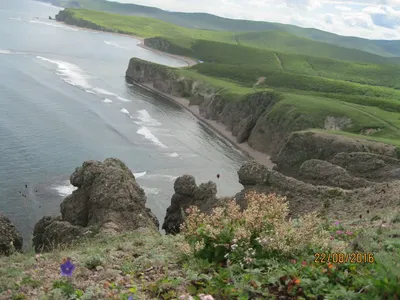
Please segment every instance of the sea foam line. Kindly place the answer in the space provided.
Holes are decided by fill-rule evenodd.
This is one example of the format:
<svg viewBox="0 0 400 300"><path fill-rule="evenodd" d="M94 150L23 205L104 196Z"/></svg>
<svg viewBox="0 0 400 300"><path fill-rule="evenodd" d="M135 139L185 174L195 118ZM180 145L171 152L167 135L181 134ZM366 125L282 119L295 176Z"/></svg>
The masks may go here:
<svg viewBox="0 0 400 300"><path fill-rule="evenodd" d="M168 147L158 140L151 132L147 127L141 127L138 131L137 129L137 134L139 134L143 136L148 140L152 142L162 148L168 148Z"/></svg>

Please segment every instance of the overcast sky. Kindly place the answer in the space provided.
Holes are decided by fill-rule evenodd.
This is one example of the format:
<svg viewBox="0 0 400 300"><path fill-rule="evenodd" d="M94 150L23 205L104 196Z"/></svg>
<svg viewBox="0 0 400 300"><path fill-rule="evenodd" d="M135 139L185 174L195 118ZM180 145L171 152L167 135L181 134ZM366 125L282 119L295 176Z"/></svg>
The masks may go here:
<svg viewBox="0 0 400 300"><path fill-rule="evenodd" d="M359 0L355 1L335 0L118 0L119 2L130 3L159 7L166 10L190 12L205 12L225 17L232 18L267 21L291 24L306 27L313 27L343 35L357 36L372 39L400 39L400 0Z"/></svg>

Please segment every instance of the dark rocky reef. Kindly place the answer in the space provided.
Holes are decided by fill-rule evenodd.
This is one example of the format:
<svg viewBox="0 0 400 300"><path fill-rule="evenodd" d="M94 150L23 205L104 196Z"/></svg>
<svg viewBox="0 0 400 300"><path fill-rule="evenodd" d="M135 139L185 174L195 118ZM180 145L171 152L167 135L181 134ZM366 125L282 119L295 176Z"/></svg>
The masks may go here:
<svg viewBox="0 0 400 300"><path fill-rule="evenodd" d="M23 243L23 239L12 222L4 215L0 214L0 255L6 255L6 256L10 255L15 251L21 251Z"/></svg>
<svg viewBox="0 0 400 300"><path fill-rule="evenodd" d="M222 202L216 197L217 191L217 187L215 183L211 181L197 185L193 176L189 175L184 175L178 178L177 178L174 184L174 190L175 192L171 200L171 206L168 207L162 228L168 234L176 234L180 232L180 226L183 222L183 217L186 209L192 206L197 206L204 213L210 213L212 209Z"/></svg>
<svg viewBox="0 0 400 300"><path fill-rule="evenodd" d="M157 219L150 209L146 208L146 195L137 183L134 176L130 170L121 160L110 158L103 162L95 161L87 161L72 174L70 178L71 184L78 188L61 203L61 217L44 217L35 225L33 243L36 251L48 251L62 244L67 244L72 241L99 232L116 233L128 230L133 230L143 227L148 227L158 230L159 224Z"/></svg>

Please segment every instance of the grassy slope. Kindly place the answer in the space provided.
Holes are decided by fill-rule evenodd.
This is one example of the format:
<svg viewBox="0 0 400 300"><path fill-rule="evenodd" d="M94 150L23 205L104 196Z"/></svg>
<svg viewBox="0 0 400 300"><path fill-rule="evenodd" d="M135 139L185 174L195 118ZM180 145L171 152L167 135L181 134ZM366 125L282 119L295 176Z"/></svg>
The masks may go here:
<svg viewBox="0 0 400 300"><path fill-rule="evenodd" d="M272 111L275 119L291 119L293 128L313 127L324 128L324 119L328 116L346 116L352 120L352 125L344 130L351 133L359 133L368 127L381 129L367 138L387 141L396 145L400 135L400 125L398 121L400 117L400 83L397 79L400 75L400 68L395 65L356 63L319 58L295 54L287 54L256 48L237 45L229 32L221 32L189 29L146 18L131 17L84 10L69 10L75 18L87 20L107 28L123 30L143 37L162 36L172 45L168 52L194 57L206 62L186 69L177 71L186 76L194 77L207 82L221 89L233 99L237 99L245 94L254 91L253 86L260 77L265 77L265 81L257 86L256 89L275 89L284 93L286 98Z"/></svg>
<svg viewBox="0 0 400 300"><path fill-rule="evenodd" d="M395 65L356 63L319 58L295 54L280 53L263 49L237 45L230 32L221 32L202 30L195 30L184 28L153 19L124 16L85 10L67 10L77 19L88 20L103 27L120 30L144 37L161 36L170 44L169 52L193 57L206 62L185 70L179 70L183 75L198 78L222 89L233 99L238 99L245 94L253 91L252 87L260 77L265 77L265 81L256 87L256 89L275 89L285 93L285 100L276 108L274 118L279 120L283 116L287 119L293 118L291 128L317 127L324 128L323 119L329 116L346 116L352 120L352 126L345 129L347 132L358 133L368 128L380 128L370 138L387 138L389 142L397 144L396 139L400 139L400 132L396 121L396 126L385 120L397 120L392 114L400 111L400 84L397 79L400 75L400 68Z"/></svg>
<svg viewBox="0 0 400 300"><path fill-rule="evenodd" d="M117 24L111 23L115 17L106 13L84 10L80 11L76 10L71 10L77 17L92 21L97 24L107 27L112 26L126 32L130 31L135 34L140 36L149 37L149 33L159 32L163 35L176 38L183 37L197 39L202 38L208 40L235 43L242 45L255 47L288 53L295 53L319 57L352 61L378 63L382 63L393 62L387 58L355 49L351 49L311 40L303 37L298 37L292 34L278 31L248 32L237 32L191 29L178 26L158 20L145 18L146 14L134 19L133 23L129 16L124 16L120 15L120 20ZM99 11L99 4L95 5L87 5ZM164 26L164 30L160 30L160 25ZM148 26L143 26L144 22Z"/></svg>
<svg viewBox="0 0 400 300"><path fill-rule="evenodd" d="M185 27L190 28L198 28L225 31L237 31L241 32L248 31L262 31L275 30L293 34L297 36L331 44L334 47L338 46L360 50L384 56L400 56L400 41L388 41L370 40L353 37L347 37L341 36L315 29L303 28L295 26L276 23L253 21L227 19L212 15L203 13L181 13L164 11L157 8L131 4L126 4L101 0L77 0L84 8L115 13L149 17L161 20ZM259 43L264 43L264 38L261 34ZM318 52L313 51L315 55ZM313 53L304 53L311 55ZM278 49L282 51L286 49Z"/></svg>
<svg viewBox="0 0 400 300"><path fill-rule="evenodd" d="M326 278L320 280L310 279L306 276L322 276L323 264L315 264L313 255L297 257L299 263L294 265L288 260L269 260L269 268L262 267L258 268L259 275L254 269L220 268L215 264L189 256L183 256L179 244L183 238L179 236L163 236L148 230L129 232L115 236L101 236L75 243L49 253L44 254L36 260L33 250L23 254L15 254L9 257L0 257L0 300L18 300L29 299L33 300L102 299L116 299L127 300L129 295L133 295L135 299L176 299L181 295L187 293L195 294L210 293L217 299L238 299L232 287L245 297L239 299L249 299L245 295L252 290L252 280L273 282L281 276L290 273L300 276L302 286L318 289L318 284L326 287L319 290L323 293L329 293L333 287ZM372 264L364 263L342 266L337 264L338 268L347 268L355 276L357 288L365 286L368 291L369 299L378 299L384 289L393 292L395 282L394 277L390 278L388 270L391 270L391 276L400 276L398 265L400 243L393 235L400 230L400 216L394 212L382 212L367 215L361 220L354 221L348 220L341 223L344 227L358 234L355 244L365 252L373 253L376 263ZM70 281L60 281L59 265L64 257L70 257L76 266ZM344 289L351 292L330 299L361 299L359 294L353 294L351 285L344 285ZM379 285L379 279L382 283L385 278L391 281L392 289ZM308 275L304 270L303 261L313 268ZM225 284L229 280L233 285ZM225 294L225 298L220 297Z"/></svg>

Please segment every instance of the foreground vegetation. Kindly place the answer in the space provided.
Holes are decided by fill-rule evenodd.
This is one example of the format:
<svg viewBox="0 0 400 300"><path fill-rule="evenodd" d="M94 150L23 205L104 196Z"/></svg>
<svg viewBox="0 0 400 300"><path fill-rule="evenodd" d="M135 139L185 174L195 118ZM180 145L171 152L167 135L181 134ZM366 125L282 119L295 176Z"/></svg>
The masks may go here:
<svg viewBox="0 0 400 300"><path fill-rule="evenodd" d="M386 212L378 214L363 211L359 220L326 220L312 212L297 220L288 218L288 207L285 199L274 195L263 195L251 193L247 196L249 207L241 213L236 203L228 201L209 216L202 215L195 206L185 212L186 217L181 234L174 236L164 236L146 229L114 236L100 236L42 255L33 253L17 254L0 259L0 299L223 299L275 299L279 296L289 299L394 299L400 295L400 246L399 241L400 215ZM67 256L75 268L65 269ZM320 253L331 253L329 260ZM64 264L62 273L60 277L60 264Z"/></svg>

